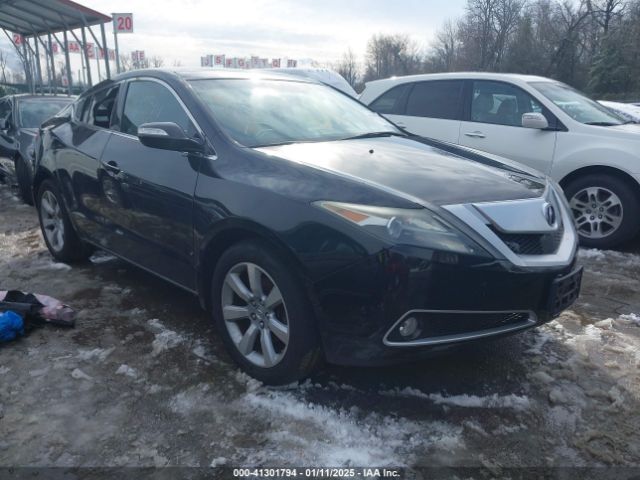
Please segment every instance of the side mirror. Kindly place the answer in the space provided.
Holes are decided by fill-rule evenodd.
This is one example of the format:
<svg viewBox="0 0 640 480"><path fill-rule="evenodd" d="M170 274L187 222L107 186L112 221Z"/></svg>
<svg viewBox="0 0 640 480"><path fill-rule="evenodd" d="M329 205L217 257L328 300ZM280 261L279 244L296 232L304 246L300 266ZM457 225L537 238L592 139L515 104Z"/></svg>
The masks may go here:
<svg viewBox="0 0 640 480"><path fill-rule="evenodd" d="M533 112L522 114L522 126L525 128L538 129L543 130L548 128L549 126L548 122L546 118L542 113Z"/></svg>
<svg viewBox="0 0 640 480"><path fill-rule="evenodd" d="M141 143L146 146L159 149L184 152L200 153L204 151L204 142L188 137L180 126L172 122L155 122L151 123L146 123L139 126L137 135Z"/></svg>

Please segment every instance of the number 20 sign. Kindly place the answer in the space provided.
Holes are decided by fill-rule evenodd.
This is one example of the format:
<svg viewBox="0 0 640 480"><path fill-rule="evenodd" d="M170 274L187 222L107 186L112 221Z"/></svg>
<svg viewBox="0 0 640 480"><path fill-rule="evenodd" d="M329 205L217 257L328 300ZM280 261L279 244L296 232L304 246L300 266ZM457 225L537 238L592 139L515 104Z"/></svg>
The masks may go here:
<svg viewBox="0 0 640 480"><path fill-rule="evenodd" d="M133 13L114 13L113 16L114 31L117 33L133 33Z"/></svg>

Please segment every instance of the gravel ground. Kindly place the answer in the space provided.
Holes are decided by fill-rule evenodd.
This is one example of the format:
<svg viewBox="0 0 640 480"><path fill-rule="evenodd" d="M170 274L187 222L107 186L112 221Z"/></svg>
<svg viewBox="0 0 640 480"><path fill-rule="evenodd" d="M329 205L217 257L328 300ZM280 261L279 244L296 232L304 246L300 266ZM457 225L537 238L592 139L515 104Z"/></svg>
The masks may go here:
<svg viewBox="0 0 640 480"><path fill-rule="evenodd" d="M0 466L372 466L419 466L478 467L496 477L506 468L524 466L640 466L640 247L624 252L581 250L580 259L586 269L582 297L573 309L545 326L514 337L461 349L455 353L412 365L372 369L331 367L303 384L276 389L265 387L241 373L228 358L209 320L193 297L109 255L97 253L87 265L70 267L53 261L43 246L34 209L19 203L9 189L0 185L0 287L44 293L62 299L78 311L76 329L42 327L21 340L0 346Z"/></svg>

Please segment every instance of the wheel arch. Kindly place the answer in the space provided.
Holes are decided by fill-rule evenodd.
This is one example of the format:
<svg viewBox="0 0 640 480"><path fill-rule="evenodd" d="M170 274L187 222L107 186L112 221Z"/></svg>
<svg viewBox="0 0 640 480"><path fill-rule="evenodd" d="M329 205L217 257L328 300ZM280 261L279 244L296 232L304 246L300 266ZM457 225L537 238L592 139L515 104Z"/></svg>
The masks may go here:
<svg viewBox="0 0 640 480"><path fill-rule="evenodd" d="M582 167L569 173L558 182L564 190L572 181L573 181L581 177L592 174L607 174L616 177L620 179L632 187L636 193L636 197L640 200L640 183L630 174L620 169L614 167L602 165L591 165L589 166Z"/></svg>
<svg viewBox="0 0 640 480"><path fill-rule="evenodd" d="M265 243L276 250L292 267L294 271L303 282L308 276L306 270L294 253L283 241L266 228L249 221L233 220L229 219L223 226L218 226L214 231L209 233L201 243L201 247L198 250L197 273L197 290L201 306L208 312L211 308L210 295L211 283L214 270L220 257L229 247L242 241L255 240Z"/></svg>

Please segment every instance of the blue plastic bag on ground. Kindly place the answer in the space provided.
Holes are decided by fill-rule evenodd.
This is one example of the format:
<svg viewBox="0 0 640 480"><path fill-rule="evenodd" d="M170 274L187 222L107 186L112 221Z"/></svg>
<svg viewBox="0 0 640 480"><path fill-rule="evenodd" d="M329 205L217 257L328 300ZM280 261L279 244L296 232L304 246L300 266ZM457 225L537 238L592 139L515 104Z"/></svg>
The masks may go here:
<svg viewBox="0 0 640 480"><path fill-rule="evenodd" d="M0 314L0 342L7 342L13 340L20 335L24 335L24 325L22 317L13 311L7 311Z"/></svg>

